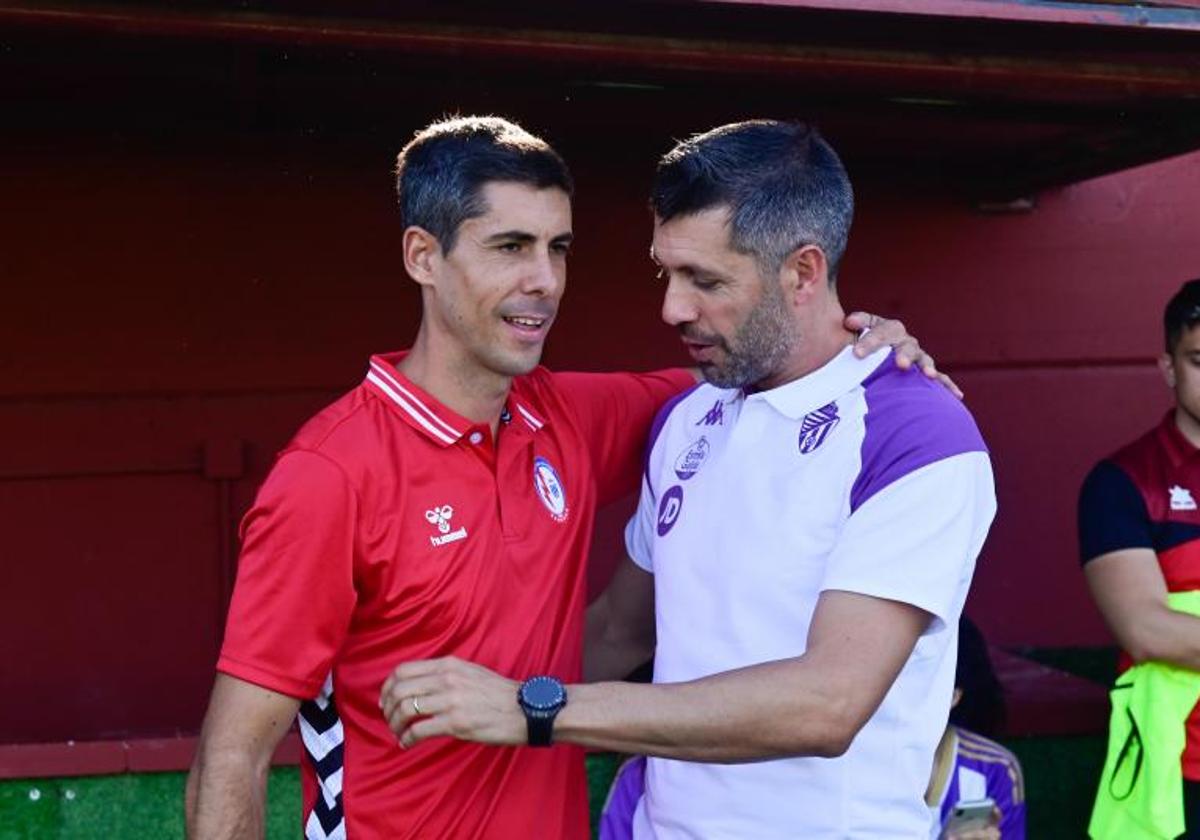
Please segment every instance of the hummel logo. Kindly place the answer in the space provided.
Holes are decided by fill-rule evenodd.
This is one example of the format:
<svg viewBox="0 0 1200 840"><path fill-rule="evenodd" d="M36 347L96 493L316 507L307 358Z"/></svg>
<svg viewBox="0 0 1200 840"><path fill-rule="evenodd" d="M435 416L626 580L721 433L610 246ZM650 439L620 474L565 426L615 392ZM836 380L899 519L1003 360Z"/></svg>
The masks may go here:
<svg viewBox="0 0 1200 840"><path fill-rule="evenodd" d="M450 521L454 513L453 507L447 504L427 510L425 514L426 520L432 525L436 526L441 536L430 536L431 544L436 547L465 538L468 534L464 526L452 532L450 528Z"/></svg>
<svg viewBox="0 0 1200 840"><path fill-rule="evenodd" d="M705 425L709 426L714 425L723 425L723 403L718 399L706 414L695 424L696 426Z"/></svg>
<svg viewBox="0 0 1200 840"><path fill-rule="evenodd" d="M1176 485L1169 488L1171 510L1197 510L1197 505L1189 490L1185 488Z"/></svg>

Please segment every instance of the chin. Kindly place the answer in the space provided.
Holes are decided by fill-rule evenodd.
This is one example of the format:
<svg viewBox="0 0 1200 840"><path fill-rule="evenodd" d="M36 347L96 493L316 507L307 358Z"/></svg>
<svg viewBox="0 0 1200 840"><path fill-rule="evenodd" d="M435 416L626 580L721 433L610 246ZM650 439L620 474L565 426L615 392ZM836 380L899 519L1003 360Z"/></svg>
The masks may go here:
<svg viewBox="0 0 1200 840"><path fill-rule="evenodd" d="M539 365L541 358L540 348L536 353L513 355L495 359L492 367L496 372L509 377L522 376L530 373Z"/></svg>

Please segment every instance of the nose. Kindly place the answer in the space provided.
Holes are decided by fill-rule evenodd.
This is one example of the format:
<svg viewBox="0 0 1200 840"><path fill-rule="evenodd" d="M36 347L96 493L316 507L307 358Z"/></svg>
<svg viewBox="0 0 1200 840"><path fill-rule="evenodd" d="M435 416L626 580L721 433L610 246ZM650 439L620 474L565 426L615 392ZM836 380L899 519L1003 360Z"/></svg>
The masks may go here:
<svg viewBox="0 0 1200 840"><path fill-rule="evenodd" d="M680 281L671 277L667 282L662 305L661 314L662 319L667 325L676 326L694 321L697 315L694 303Z"/></svg>
<svg viewBox="0 0 1200 840"><path fill-rule="evenodd" d="M534 258L529 266L522 285L522 291L527 294L547 296L552 295L559 289L564 279L564 273L560 270L561 260L557 261L549 251L540 251Z"/></svg>

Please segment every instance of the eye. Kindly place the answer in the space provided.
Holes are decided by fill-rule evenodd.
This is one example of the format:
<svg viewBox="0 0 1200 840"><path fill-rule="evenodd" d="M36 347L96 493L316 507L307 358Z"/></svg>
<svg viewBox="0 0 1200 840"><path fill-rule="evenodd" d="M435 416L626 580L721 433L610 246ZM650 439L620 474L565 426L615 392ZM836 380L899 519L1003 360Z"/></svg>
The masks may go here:
<svg viewBox="0 0 1200 840"><path fill-rule="evenodd" d="M497 247L501 252L511 254L519 253L522 249L522 243L514 241L500 243Z"/></svg>
<svg viewBox="0 0 1200 840"><path fill-rule="evenodd" d="M551 248L552 253L564 257L568 255L571 247L569 243L552 243Z"/></svg>

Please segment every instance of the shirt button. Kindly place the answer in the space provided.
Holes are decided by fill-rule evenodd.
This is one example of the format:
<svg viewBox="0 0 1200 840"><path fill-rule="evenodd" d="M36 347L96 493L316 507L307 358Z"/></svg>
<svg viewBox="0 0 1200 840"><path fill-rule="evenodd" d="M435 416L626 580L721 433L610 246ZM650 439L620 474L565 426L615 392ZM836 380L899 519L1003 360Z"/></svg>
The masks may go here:
<svg viewBox="0 0 1200 840"><path fill-rule="evenodd" d="M481 443L483 439L483 437L481 433L477 431L471 433L469 437L469 441L473 444L477 445Z"/></svg>

